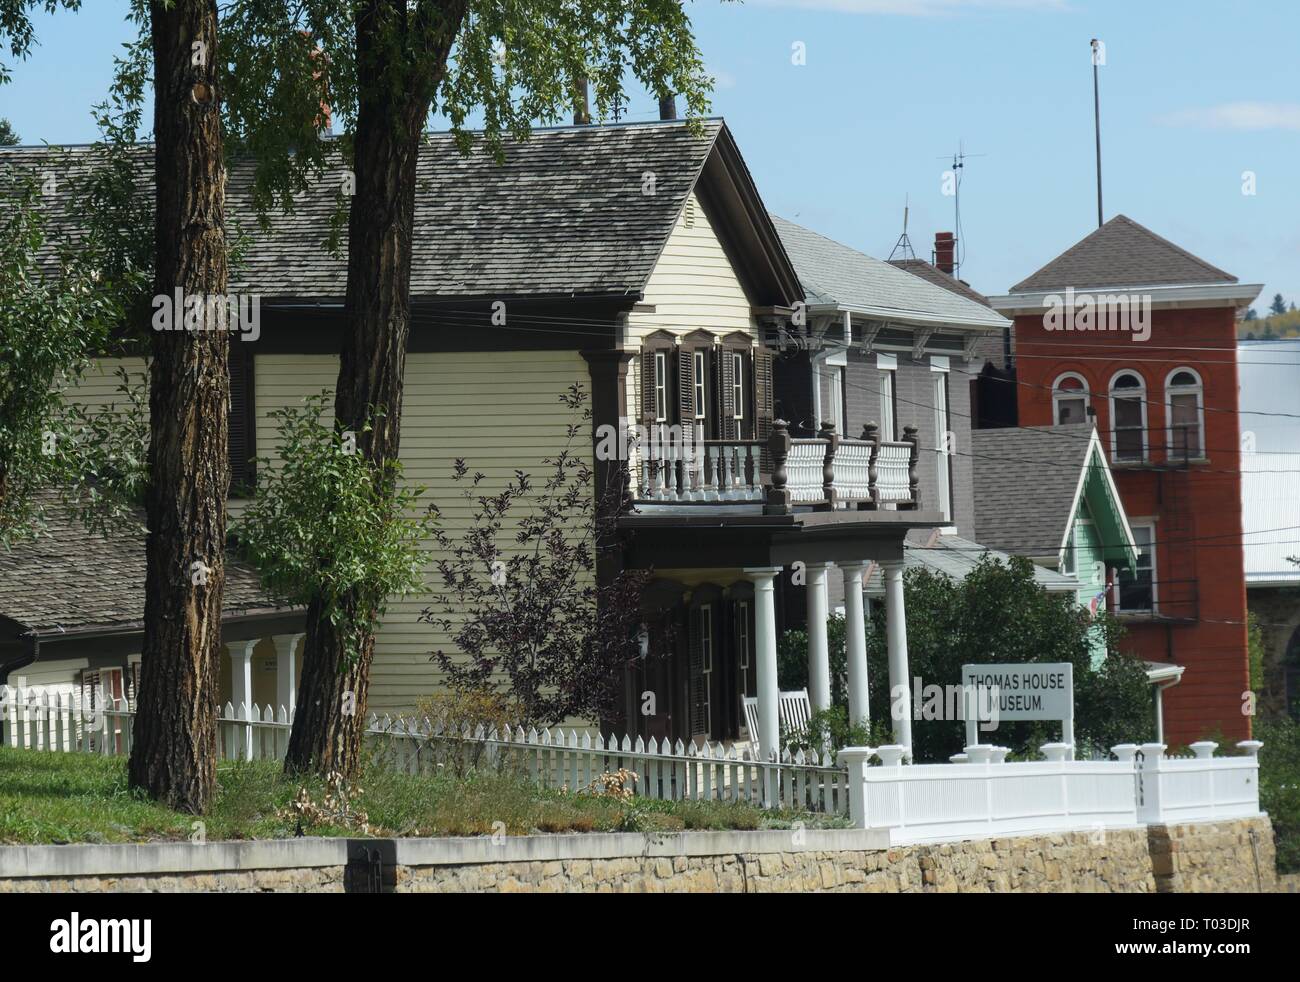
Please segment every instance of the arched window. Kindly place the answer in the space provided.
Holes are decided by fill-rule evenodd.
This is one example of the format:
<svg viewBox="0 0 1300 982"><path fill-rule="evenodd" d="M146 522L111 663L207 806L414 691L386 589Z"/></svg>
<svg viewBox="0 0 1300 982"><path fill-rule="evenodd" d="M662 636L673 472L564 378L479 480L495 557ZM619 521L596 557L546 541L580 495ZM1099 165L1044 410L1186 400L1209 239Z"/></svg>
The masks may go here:
<svg viewBox="0 0 1300 982"><path fill-rule="evenodd" d="M1112 437L1111 442L1113 459L1117 461L1141 461L1147 458L1147 442L1146 385L1141 375L1131 370L1125 370L1116 374L1110 381L1110 408Z"/></svg>
<svg viewBox="0 0 1300 982"><path fill-rule="evenodd" d="M1169 373L1165 383L1167 431L1167 455L1170 460L1185 460L1205 457L1203 386L1201 378L1197 372L1190 368L1179 368Z"/></svg>
<svg viewBox="0 0 1300 982"><path fill-rule="evenodd" d="M1088 421L1089 393L1086 381L1079 374L1070 372L1063 374L1057 378L1053 386L1053 419L1056 424L1079 423Z"/></svg>

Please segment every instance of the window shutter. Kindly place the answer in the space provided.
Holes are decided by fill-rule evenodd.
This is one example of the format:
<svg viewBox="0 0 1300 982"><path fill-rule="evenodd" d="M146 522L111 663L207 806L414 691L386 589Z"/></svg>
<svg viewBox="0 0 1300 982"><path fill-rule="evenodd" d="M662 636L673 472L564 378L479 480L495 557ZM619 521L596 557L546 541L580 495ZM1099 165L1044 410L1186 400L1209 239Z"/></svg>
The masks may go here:
<svg viewBox="0 0 1300 982"><path fill-rule="evenodd" d="M81 684L82 712L93 711L98 708L99 702L100 672L96 671L83 670L81 674Z"/></svg>
<svg viewBox="0 0 1300 982"><path fill-rule="evenodd" d="M707 734L707 697L703 672L703 650L701 628L702 613L698 608L689 611L689 656L690 660L689 685L689 707L690 735Z"/></svg>
<svg viewBox="0 0 1300 982"><path fill-rule="evenodd" d="M648 432L655 422L656 418L655 381L655 349L643 346L640 357L641 411L641 422Z"/></svg>
<svg viewBox="0 0 1300 982"><path fill-rule="evenodd" d="M720 429L723 439L734 440L739 437L735 416L734 393L734 361L731 349L723 349L720 361L719 382L721 415L721 424Z"/></svg>
<svg viewBox="0 0 1300 982"><path fill-rule="evenodd" d="M762 347L753 350L752 359L753 383L751 387L753 394L754 409L753 416L754 424L753 438L763 443L760 458L760 471L764 480L771 474L770 452L767 447L766 442L771 435L774 416L774 401L773 356L771 351Z"/></svg>
<svg viewBox="0 0 1300 982"><path fill-rule="evenodd" d="M677 422L684 427L693 425L695 412L694 401L694 350L680 346L677 351L678 418Z"/></svg>
<svg viewBox="0 0 1300 982"><path fill-rule="evenodd" d="M253 356L243 350L236 344L232 344L228 365L230 381L230 398L228 422L228 454L231 478L230 495L238 497L246 495L255 483L255 469L252 459L255 455L255 423L253 401Z"/></svg>

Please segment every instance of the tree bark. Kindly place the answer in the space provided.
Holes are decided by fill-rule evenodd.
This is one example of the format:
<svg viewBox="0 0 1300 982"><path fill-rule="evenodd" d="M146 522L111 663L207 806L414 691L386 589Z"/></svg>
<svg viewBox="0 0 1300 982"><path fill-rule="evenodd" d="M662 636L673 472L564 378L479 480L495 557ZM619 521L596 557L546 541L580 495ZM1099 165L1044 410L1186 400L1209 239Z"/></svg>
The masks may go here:
<svg viewBox="0 0 1300 982"><path fill-rule="evenodd" d="M173 308L173 331L154 331L152 342L146 603L140 691L129 770L130 784L176 809L202 814L211 805L216 779L217 672L220 647L228 484L227 434L229 333L207 318L198 330L180 330L186 311ZM154 73L156 296L172 300L178 287L188 297L225 295L228 275L224 222L225 174L216 84L217 10L215 0L177 0L169 9L155 2L151 9Z"/></svg>
<svg viewBox="0 0 1300 982"><path fill-rule="evenodd" d="M355 192L350 208L345 316L350 327L344 332L334 412L341 428L355 432L358 448L376 468L398 458L405 358L409 333L409 295L418 152L434 93L465 11L465 0L423 4L409 12L405 0L372 0L356 13L358 107L354 149ZM346 659L344 639L319 600L310 603L298 700L285 766L289 773L311 769L353 776L360 762L374 643L373 632L364 631L356 658ZM343 609L367 623L371 611L359 610L364 602L356 594L345 599Z"/></svg>

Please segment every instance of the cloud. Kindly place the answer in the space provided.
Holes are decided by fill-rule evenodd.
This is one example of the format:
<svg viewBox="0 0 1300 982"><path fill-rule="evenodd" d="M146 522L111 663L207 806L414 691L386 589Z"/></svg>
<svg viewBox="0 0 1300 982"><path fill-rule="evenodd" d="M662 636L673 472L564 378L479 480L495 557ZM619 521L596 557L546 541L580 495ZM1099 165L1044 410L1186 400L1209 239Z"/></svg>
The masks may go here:
<svg viewBox="0 0 1300 982"><path fill-rule="evenodd" d="M713 66L706 66L706 73L712 76L715 81L715 88L719 90L735 88L737 81L734 75L723 69Z"/></svg>
<svg viewBox="0 0 1300 982"><path fill-rule="evenodd" d="M939 16L981 9L1026 10L1043 10L1062 11L1068 9L1067 0L750 0L755 6L781 7L867 15L875 14L917 16Z"/></svg>
<svg viewBox="0 0 1300 982"><path fill-rule="evenodd" d="M1182 110L1159 117L1158 122L1170 126L1192 126L1217 129L1252 130L1291 130L1300 131L1300 103L1235 102L1211 107Z"/></svg>

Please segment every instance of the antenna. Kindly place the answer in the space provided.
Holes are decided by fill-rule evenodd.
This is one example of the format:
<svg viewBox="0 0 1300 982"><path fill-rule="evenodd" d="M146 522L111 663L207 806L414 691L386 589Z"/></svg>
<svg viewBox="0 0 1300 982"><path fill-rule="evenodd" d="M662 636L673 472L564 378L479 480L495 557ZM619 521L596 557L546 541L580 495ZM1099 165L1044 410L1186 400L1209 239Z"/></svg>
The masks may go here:
<svg viewBox="0 0 1300 982"><path fill-rule="evenodd" d="M902 233L889 257L889 261L893 261L901 251L903 259L916 259L908 234L909 200L905 194L905 203Z"/></svg>
<svg viewBox="0 0 1300 982"><path fill-rule="evenodd" d="M1098 226L1101 227L1104 223L1102 199L1101 141L1100 134L1099 91L1099 76L1098 69L1100 64L1104 64L1105 56L1105 47L1103 42L1093 37L1090 42L1094 81L1094 114L1095 128Z"/></svg>
<svg viewBox="0 0 1300 982"><path fill-rule="evenodd" d="M959 150L951 156L952 163L951 168L954 175L954 227L953 231L956 239L953 261L954 266L953 277L959 278L960 267L964 259L964 236L961 224L960 201L960 193L965 160L972 157L984 157L988 154L969 154L964 151L964 140L959 139ZM947 155L936 159L949 159Z"/></svg>

